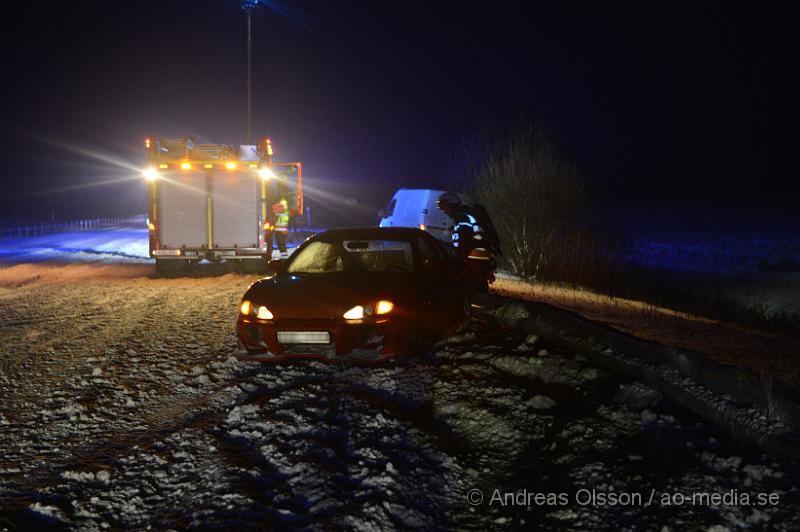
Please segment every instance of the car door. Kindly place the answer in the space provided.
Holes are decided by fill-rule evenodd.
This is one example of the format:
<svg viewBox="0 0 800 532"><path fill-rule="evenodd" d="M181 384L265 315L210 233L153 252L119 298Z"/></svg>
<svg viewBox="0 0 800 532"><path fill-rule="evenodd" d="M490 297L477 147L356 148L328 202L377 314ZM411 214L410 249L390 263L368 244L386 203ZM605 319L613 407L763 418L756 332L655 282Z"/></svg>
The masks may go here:
<svg viewBox="0 0 800 532"><path fill-rule="evenodd" d="M466 271L462 263L453 261L434 238L427 235L419 235L417 243L422 271L423 287L426 302L430 315L430 322L436 326L446 325L459 318L462 312L468 293L466 281Z"/></svg>

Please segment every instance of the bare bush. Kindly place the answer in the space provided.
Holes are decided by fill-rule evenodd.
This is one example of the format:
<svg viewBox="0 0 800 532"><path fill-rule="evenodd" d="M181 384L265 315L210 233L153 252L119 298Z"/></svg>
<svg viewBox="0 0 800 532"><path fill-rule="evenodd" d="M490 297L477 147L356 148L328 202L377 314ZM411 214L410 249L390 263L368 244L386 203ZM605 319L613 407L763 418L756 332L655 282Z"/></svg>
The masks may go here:
<svg viewBox="0 0 800 532"><path fill-rule="evenodd" d="M554 258L559 247L557 240L573 226L584 197L585 188L576 166L563 155L550 131L539 123L516 128L506 135L481 135L463 143L460 152L450 165L451 180L476 198L490 213L502 241L504 266L514 273L527 278L536 278Z"/></svg>
<svg viewBox="0 0 800 532"><path fill-rule="evenodd" d="M576 167L559 149L551 131L539 123L516 128L506 135L487 131L463 142L456 155L449 160L447 171L447 188L467 192L487 208L501 239L504 255L499 258L504 269L528 279L550 284L578 286L613 297L622 297L646 302L650 314L663 307L715 320L728 321L771 332L796 335L800 329L798 315L787 313L769 313L763 305L745 304L721 295L711 297L694 289L692 284L663 272L634 265L625 256L625 237L587 222L582 212L586 201L586 188ZM789 257L774 262L760 261L759 268L763 271L797 271L799 265Z"/></svg>

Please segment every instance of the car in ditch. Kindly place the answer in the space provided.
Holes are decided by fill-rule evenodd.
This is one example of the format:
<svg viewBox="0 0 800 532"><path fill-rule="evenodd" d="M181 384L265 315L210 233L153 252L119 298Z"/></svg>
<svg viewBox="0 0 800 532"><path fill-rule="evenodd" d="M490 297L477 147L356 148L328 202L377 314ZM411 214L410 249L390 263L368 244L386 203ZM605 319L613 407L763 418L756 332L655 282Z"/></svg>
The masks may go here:
<svg viewBox="0 0 800 532"><path fill-rule="evenodd" d="M424 231L414 228L372 228L331 229L308 238L288 259L269 261L270 269L275 273L253 283L242 297L237 323L238 346L235 355L244 360L274 361L292 358L316 358L335 361L378 361L398 355L415 353L430 341L463 327L469 319L470 306L468 277L464 264L447 251L441 243Z"/></svg>

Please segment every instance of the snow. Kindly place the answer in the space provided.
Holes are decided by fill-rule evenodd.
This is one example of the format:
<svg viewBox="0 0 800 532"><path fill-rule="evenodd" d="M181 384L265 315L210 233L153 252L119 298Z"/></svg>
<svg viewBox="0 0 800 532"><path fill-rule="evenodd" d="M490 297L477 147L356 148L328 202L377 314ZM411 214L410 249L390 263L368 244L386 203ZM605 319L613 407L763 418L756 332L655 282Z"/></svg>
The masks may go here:
<svg viewBox="0 0 800 532"><path fill-rule="evenodd" d="M531 334L525 337L524 343L529 346L531 346L535 345L539 338L537 334Z"/></svg>
<svg viewBox="0 0 800 532"><path fill-rule="evenodd" d="M231 355L236 346L233 328L238 300L254 277L230 274L212 278L164 279L108 273L95 277L83 272L78 291L69 272L84 265L38 266L25 269L25 283L10 283L17 270L0 275L0 395L0 425L0 522L36 528L59 523L74 529L216 528L393 530L398 528L508 530L533 526L543 529L689 529L763 527L791 530L800 526L797 465L754 454L640 382L619 378L532 335L511 333L476 320L468 331L439 343L435 353L379 365L342 366L312 361L272 364L241 362ZM464 496L472 488L564 492L585 488L610 492L668 490L776 492L782 497L780 506L660 509L583 506L520 508L468 504ZM65 273L64 281L48 281L57 270ZM757 413L744 413L760 423Z"/></svg>
<svg viewBox="0 0 800 532"><path fill-rule="evenodd" d="M777 235L773 232L769 233L745 234L723 231L703 231L686 233L674 232L663 232L639 236L633 239L626 251L629 259L640 265L678 270L730 273L735 272L757 272L766 265L776 265L782 261L800 265L800 239L795 235Z"/></svg>
<svg viewBox="0 0 800 532"><path fill-rule="evenodd" d="M29 506L29 509L32 513L37 514L45 518L45 521L55 521L61 523L66 522L66 518L63 513L58 507L49 505L43 505L37 502Z"/></svg>
<svg viewBox="0 0 800 532"><path fill-rule="evenodd" d="M590 381L597 380L603 374L595 368L584 367L574 360L548 357L540 352L538 358L514 356L516 357L500 356L494 357L490 363L497 368L508 372L516 376L531 379L538 379L546 383L558 383L574 385L580 385Z"/></svg>
<svg viewBox="0 0 800 532"><path fill-rule="evenodd" d="M656 270L671 277L685 288L713 299L733 300L741 305L759 310L767 317L775 315L800 316L800 239L797 232L785 226L764 224L745 228L733 224L728 227L718 221L701 228L637 229L622 248L622 260L646 268Z"/></svg>
<svg viewBox="0 0 800 532"><path fill-rule="evenodd" d="M78 482L84 482L96 480L93 472L89 472L65 471L61 473L61 477L66 480L70 480Z"/></svg>
<svg viewBox="0 0 800 532"><path fill-rule="evenodd" d="M550 409L556 406L555 401L548 397L540 395L537 395L527 401L526 405L538 410L545 410Z"/></svg>
<svg viewBox="0 0 800 532"><path fill-rule="evenodd" d="M0 238L0 259L9 262L37 262L54 260L72 262L150 262L149 253L149 239L147 227L117 227L17 238Z"/></svg>
<svg viewBox="0 0 800 532"><path fill-rule="evenodd" d="M111 263L134 264L151 264L155 261L149 255L149 233L142 216L140 224L127 224L33 236L0 238L0 261L8 263L32 263L53 261L72 263ZM288 249L290 253L297 247L290 245ZM280 254L274 250L273 257L277 258Z"/></svg>
<svg viewBox="0 0 800 532"><path fill-rule="evenodd" d="M614 401L625 405L630 409L634 411L641 411L653 405L662 398L661 393L642 383L637 381L632 383L621 385L614 397Z"/></svg>

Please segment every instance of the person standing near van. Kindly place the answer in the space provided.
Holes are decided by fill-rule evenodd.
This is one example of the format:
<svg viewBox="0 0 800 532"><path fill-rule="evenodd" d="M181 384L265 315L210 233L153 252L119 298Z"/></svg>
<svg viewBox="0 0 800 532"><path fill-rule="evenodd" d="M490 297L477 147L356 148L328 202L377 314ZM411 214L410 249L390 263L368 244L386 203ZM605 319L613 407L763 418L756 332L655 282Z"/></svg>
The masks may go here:
<svg viewBox="0 0 800 532"><path fill-rule="evenodd" d="M445 192L438 198L437 206L454 221L452 233L452 243L457 255L465 261L473 291L483 293L488 292L488 283L494 281L494 270L496 266L493 250L498 247L499 242L491 242L498 239L488 234L468 207L464 205L457 194L450 192ZM492 229L491 234L496 235ZM485 208L481 211L485 213Z"/></svg>

